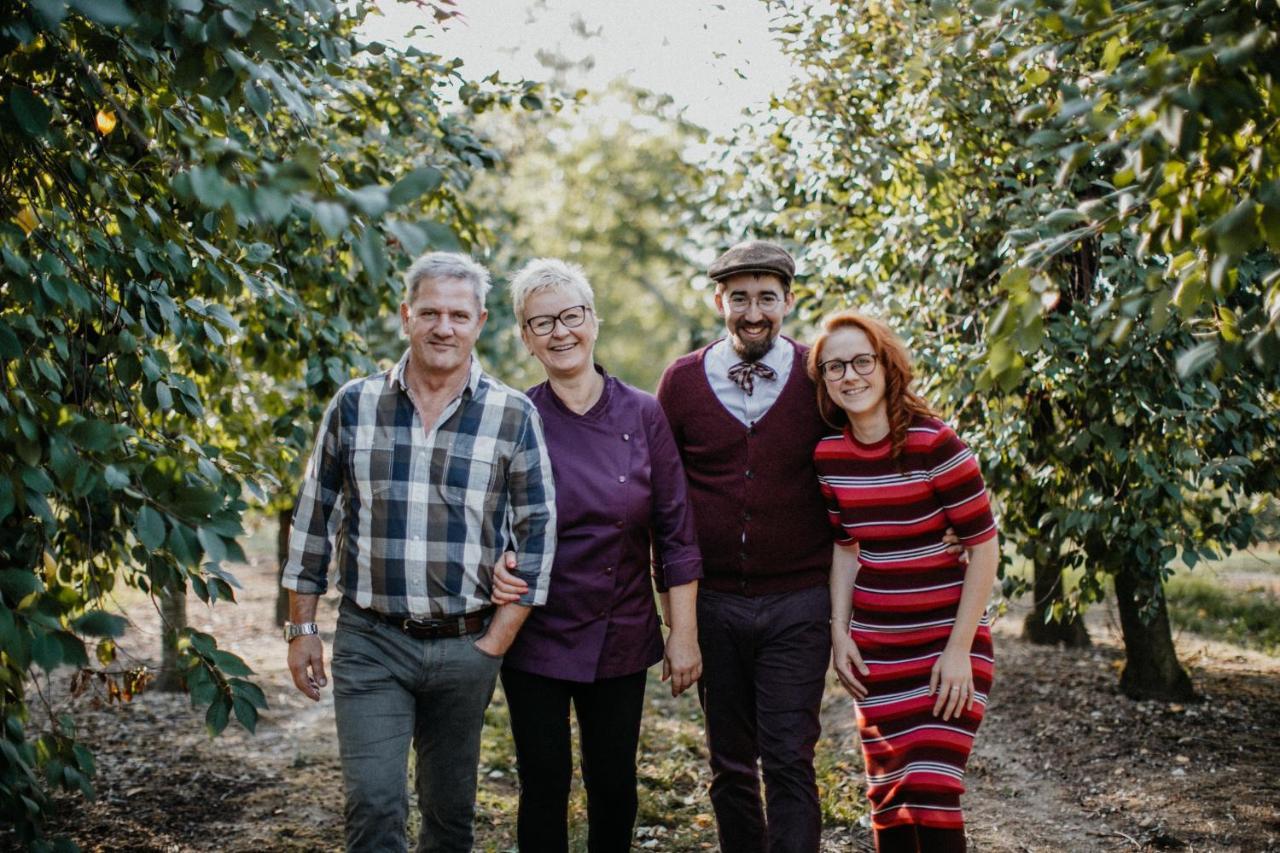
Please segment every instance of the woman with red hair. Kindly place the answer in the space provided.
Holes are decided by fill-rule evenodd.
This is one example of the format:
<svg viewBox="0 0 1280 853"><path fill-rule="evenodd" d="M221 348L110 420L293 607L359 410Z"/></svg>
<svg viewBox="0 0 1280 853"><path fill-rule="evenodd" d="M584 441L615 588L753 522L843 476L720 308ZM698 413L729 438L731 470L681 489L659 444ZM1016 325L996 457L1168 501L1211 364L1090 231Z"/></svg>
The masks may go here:
<svg viewBox="0 0 1280 853"><path fill-rule="evenodd" d="M836 534L831 579L833 662L839 680L856 702L877 851L947 853L966 850L960 801L966 762L986 704L994 666L987 607L998 560L997 531L976 459L960 439L911 388L913 376L906 347L886 324L850 310L829 317L807 361L824 419L840 432L823 439L815 449L815 465ZM968 567L942 541L947 526L953 527L968 554Z"/></svg>

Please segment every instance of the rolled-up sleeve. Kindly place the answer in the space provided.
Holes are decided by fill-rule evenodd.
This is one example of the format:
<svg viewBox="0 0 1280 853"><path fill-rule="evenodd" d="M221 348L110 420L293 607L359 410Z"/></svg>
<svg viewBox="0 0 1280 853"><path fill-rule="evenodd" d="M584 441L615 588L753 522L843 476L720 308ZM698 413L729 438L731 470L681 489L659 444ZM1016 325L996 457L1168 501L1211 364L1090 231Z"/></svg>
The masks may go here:
<svg viewBox="0 0 1280 853"><path fill-rule="evenodd" d="M653 570L655 585L661 591L698 580L703 576L701 555L697 540L692 508L688 499L687 480L673 434L661 406L655 401L645 412L645 421L650 458L652 492L650 517L653 545Z"/></svg>
<svg viewBox="0 0 1280 853"><path fill-rule="evenodd" d="M324 414L296 502L290 530L288 555L281 582L283 587L304 594L323 595L327 589L328 567L337 531L342 521L343 511L340 501L343 480L340 444L340 419L339 394L331 401Z"/></svg>
<svg viewBox="0 0 1280 853"><path fill-rule="evenodd" d="M556 518L554 478L539 414L530 406L509 466L508 481L510 508L510 527L517 557L516 574L526 582L529 588L518 602L530 606L541 606L546 602L556 545Z"/></svg>

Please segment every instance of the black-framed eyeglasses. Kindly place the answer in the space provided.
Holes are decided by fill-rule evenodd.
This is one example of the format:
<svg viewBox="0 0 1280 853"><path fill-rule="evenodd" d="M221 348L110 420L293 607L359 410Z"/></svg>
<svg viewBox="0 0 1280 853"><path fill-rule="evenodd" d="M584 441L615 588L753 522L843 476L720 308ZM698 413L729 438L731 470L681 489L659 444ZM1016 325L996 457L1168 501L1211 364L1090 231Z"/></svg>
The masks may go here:
<svg viewBox="0 0 1280 853"><path fill-rule="evenodd" d="M821 362L818 366L823 378L829 381L837 381L843 379L846 375L848 368L852 367L855 373L861 376L867 376L874 372L878 360L875 354L860 354L848 360L832 359Z"/></svg>
<svg viewBox="0 0 1280 853"><path fill-rule="evenodd" d="M585 321L587 313L591 311L590 307L583 305L568 307L555 315L539 315L526 319L525 324L531 333L537 336L548 336L554 331L556 323L559 322L567 328L576 328L581 326Z"/></svg>

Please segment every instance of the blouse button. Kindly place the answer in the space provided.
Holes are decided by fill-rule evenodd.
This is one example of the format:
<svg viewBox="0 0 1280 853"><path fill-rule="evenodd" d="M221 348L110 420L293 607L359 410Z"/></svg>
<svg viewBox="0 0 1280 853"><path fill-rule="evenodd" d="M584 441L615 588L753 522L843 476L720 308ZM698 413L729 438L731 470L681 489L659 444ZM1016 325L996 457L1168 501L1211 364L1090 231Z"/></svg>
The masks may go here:
<svg viewBox="0 0 1280 853"><path fill-rule="evenodd" d="M625 483L626 479L626 477L622 475L621 474L618 478L618 482L621 483Z"/></svg>
<svg viewBox="0 0 1280 853"><path fill-rule="evenodd" d="M613 567L606 567L606 569L604 570L606 574L612 574L613 572Z"/></svg>
<svg viewBox="0 0 1280 853"><path fill-rule="evenodd" d="M621 438L625 441L629 441L630 437L629 433L624 433Z"/></svg>

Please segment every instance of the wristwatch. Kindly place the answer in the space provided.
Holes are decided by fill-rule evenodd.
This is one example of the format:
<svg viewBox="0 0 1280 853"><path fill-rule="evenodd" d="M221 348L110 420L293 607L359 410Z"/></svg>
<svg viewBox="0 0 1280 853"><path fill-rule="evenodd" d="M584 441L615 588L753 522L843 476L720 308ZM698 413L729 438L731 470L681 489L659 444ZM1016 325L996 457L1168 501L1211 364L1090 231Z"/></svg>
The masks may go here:
<svg viewBox="0 0 1280 853"><path fill-rule="evenodd" d="M318 626L316 622L293 623L286 621L284 624L283 635L286 642L290 642L297 637L301 636L318 634Z"/></svg>

